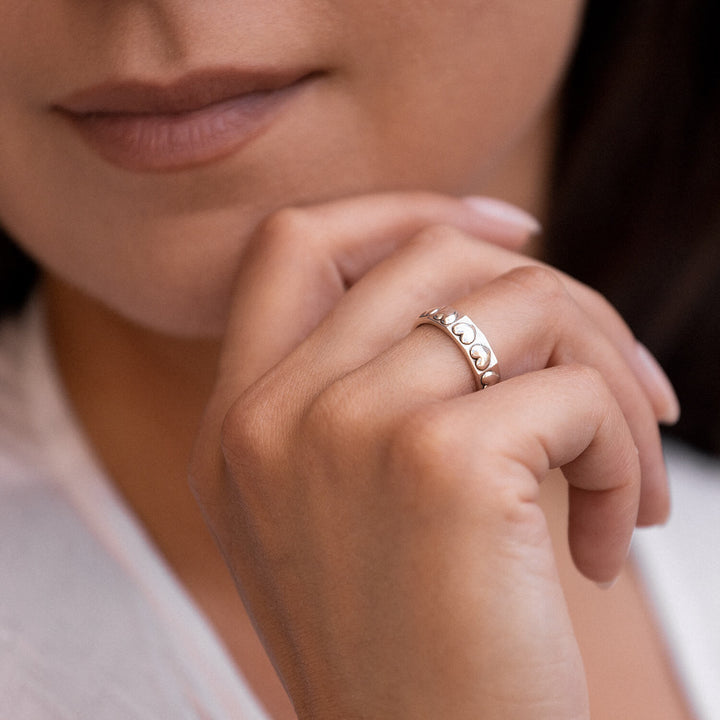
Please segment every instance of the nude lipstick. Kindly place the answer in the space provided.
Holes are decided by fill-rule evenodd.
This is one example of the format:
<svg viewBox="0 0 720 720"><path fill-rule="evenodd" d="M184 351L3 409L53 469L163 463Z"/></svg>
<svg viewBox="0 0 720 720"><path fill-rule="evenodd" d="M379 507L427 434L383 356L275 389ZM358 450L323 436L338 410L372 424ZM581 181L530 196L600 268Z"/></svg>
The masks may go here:
<svg viewBox="0 0 720 720"><path fill-rule="evenodd" d="M303 71L282 72L211 69L188 74L169 84L130 80L107 82L78 91L54 103L51 107L69 121L87 144L112 164L134 171L157 172L181 170L223 158L249 142L266 128L292 98L318 77L318 73Z"/></svg>

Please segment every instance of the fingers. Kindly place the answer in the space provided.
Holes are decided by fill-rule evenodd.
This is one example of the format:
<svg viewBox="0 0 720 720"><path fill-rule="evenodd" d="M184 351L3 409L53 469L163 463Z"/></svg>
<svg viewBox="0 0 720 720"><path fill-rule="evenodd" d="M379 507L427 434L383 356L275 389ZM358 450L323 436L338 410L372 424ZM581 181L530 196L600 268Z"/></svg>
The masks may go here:
<svg viewBox="0 0 720 720"><path fill-rule="evenodd" d="M528 325L542 333L549 328L544 344L536 344L540 355L535 358L519 347L512 357L527 359L526 364L517 367L512 374L573 360L604 368L627 416L640 450L645 481L638 523L642 525L664 521L670 508L659 438L655 420L664 408L677 403L668 381L613 308L597 293L570 278L543 265L468 237L453 227L434 226L425 229L385 261L372 268L337 304L335 309L298 358L301 365L312 364L313 372L307 383L309 393L319 391L335 379L368 361L407 333L412 319L422 310L439 306L482 286L508 269L531 263L535 271L524 271L517 289L526 294L530 305L519 311ZM555 330L562 326L566 334L584 338L582 360L576 355L577 349L562 343L548 354L548 341L558 339ZM496 310L497 317L502 318L515 311L511 302ZM464 392L471 389L470 378L457 374L448 374L454 379L462 378ZM571 316L576 319L573 328L564 320Z"/></svg>
<svg viewBox="0 0 720 720"><path fill-rule="evenodd" d="M643 524L661 521L667 515L668 499L655 415L667 401L667 388L647 379L647 365L632 334L605 300L582 284L504 249L476 239L485 236L508 244L494 226L498 217L471 207L471 203L425 194L391 194L351 199L322 206L278 212L261 228L243 263L238 280L238 292L221 366L218 397L226 405L281 359L281 376L294 378L283 409L289 413L294 401L299 408L329 385L363 365L367 398L375 395L381 410L454 396L472 390L471 376L449 339L418 334L397 343L420 311L470 293L463 308L487 333L500 359L503 377L515 376L548 366L578 362L601 370L622 408L638 448L644 481L638 521ZM530 263L542 269L506 278L499 284L491 279L517 266ZM323 325L298 350L297 347L325 317ZM509 224L519 238L522 223ZM489 295L474 297L487 286ZM428 376L439 381L428 388ZM455 353L453 362L447 360L448 350ZM507 287L494 299L503 281ZM408 371L396 372L403 363Z"/></svg>
<svg viewBox="0 0 720 720"><path fill-rule="evenodd" d="M530 216L502 202L485 198L473 198L465 201L435 194L417 192L362 196L304 208L289 208L274 214L260 227L242 259L221 368L222 381L236 392L251 382L291 351L317 324L351 286L371 268L428 225L439 224L452 225L470 236L517 249L539 226Z"/></svg>
<svg viewBox="0 0 720 720"><path fill-rule="evenodd" d="M547 268L544 264L492 245L480 243L449 226L434 226L425 229L386 261L372 268L362 280L362 288L355 288L339 303L326 333L343 345L347 336L358 328L365 339L364 344L355 346L354 355L346 357L346 362L360 364L404 335L409 327L409 319L426 309L450 303L493 279L517 267L528 266ZM660 367L644 347L638 344L630 330L611 305L598 293L560 272L552 270L562 280L566 289L595 325L602 331L623 356L628 366L644 390L657 418L673 423L676 419L679 409L673 389Z"/></svg>
<svg viewBox="0 0 720 720"><path fill-rule="evenodd" d="M602 376L596 371L576 364L531 373L505 381L489 391L466 395L443 403L421 407L391 433L394 461L416 468L415 477L430 476L439 487L437 504L448 502L447 513L454 516L453 503L469 508L489 508L485 522L495 521L517 525L502 533L523 543L531 542L525 526L536 522L537 483L553 468L561 467L570 485L569 542L576 565L588 578L603 583L615 579L626 557L635 522L639 502L640 470L635 446L623 414Z"/></svg>
<svg viewBox="0 0 720 720"><path fill-rule="evenodd" d="M488 283L456 304L457 309L474 320L489 339L500 364L500 374L506 379L551 366L579 363L601 372L621 407L639 452L643 481L643 491L639 521L658 522L664 518L668 504L665 469L658 430L653 411L644 390L621 353L573 299L555 273L541 267L525 267L516 269ZM325 349L314 365L314 375L320 375L325 394L338 395L338 401L357 405L361 413L390 428L409 409L471 392L475 388L473 375L462 353L441 330L424 325L344 377L328 377L327 371L348 364L347 355L361 355L368 341L351 343L354 324L345 320L333 341L321 330L299 354L300 359L309 357L316 339ZM377 334L383 335L382 318L376 318Z"/></svg>

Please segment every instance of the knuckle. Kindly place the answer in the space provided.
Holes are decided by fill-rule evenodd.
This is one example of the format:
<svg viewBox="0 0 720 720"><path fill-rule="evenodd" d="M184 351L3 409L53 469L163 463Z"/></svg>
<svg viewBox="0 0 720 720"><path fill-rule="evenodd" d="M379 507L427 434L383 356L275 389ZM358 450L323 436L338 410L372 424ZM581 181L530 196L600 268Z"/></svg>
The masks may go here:
<svg viewBox="0 0 720 720"><path fill-rule="evenodd" d="M366 447L376 429L375 413L367 407L368 401L360 387L346 379L342 378L327 387L313 399L305 411L300 423L301 445L308 451L320 451L327 460L334 458L338 460L347 455L355 453L360 447Z"/></svg>
<svg viewBox="0 0 720 720"><path fill-rule="evenodd" d="M225 461L230 468L236 470L247 468L260 469L279 457L281 450L278 446L269 404L255 402L250 398L241 395L230 407L223 419L220 430L220 445Z"/></svg>
<svg viewBox="0 0 720 720"><path fill-rule="evenodd" d="M301 423L304 439L309 440L320 437L326 437L330 432L335 431L346 423L345 415L347 410L342 401L337 387L339 383L335 383L326 388L316 396L304 414Z"/></svg>
<svg viewBox="0 0 720 720"><path fill-rule="evenodd" d="M308 249L315 237L312 221L311 213L308 209L296 207L286 207L276 211L263 220L255 234L258 249L274 258L283 259L295 257L301 252L307 253Z"/></svg>
<svg viewBox="0 0 720 720"><path fill-rule="evenodd" d="M565 383L568 388L572 388L579 398L585 398L584 402L589 402L601 412L605 413L608 405L617 405L611 389L603 373L597 368L589 365L577 363L572 363L567 365L554 368L556 372L566 373L567 379Z"/></svg>
<svg viewBox="0 0 720 720"><path fill-rule="evenodd" d="M309 226L309 213L306 209L297 207L285 207L270 214L261 224L259 228L259 234L265 238L272 240L286 240L297 237L297 235L306 232Z"/></svg>
<svg viewBox="0 0 720 720"><path fill-rule="evenodd" d="M400 423L390 437L388 465L393 482L392 488L400 507L413 512L417 518L441 520L444 524L502 522L525 522L527 517L524 510L537 495L537 483L529 482L526 473L515 471L519 464L511 461L488 439L479 433L474 436L472 449L459 439L457 426L440 407L423 408Z"/></svg>
<svg viewBox="0 0 720 720"><path fill-rule="evenodd" d="M515 268L504 275L504 279L520 288L525 294L529 294L534 301L545 307L569 301L570 296L564 283L558 273L547 267L536 265L528 265Z"/></svg>
<svg viewBox="0 0 720 720"><path fill-rule="evenodd" d="M395 475L415 480L434 478L433 483L439 478L445 477L447 465L446 458L453 448L456 433L451 423L446 422L444 413L434 406L428 406L402 418L388 435L388 456L389 464Z"/></svg>
<svg viewBox="0 0 720 720"><path fill-rule="evenodd" d="M565 371L572 376L572 383L577 386L583 387L596 393L609 394L609 389L602 372L595 367L584 364L576 363L565 366Z"/></svg>

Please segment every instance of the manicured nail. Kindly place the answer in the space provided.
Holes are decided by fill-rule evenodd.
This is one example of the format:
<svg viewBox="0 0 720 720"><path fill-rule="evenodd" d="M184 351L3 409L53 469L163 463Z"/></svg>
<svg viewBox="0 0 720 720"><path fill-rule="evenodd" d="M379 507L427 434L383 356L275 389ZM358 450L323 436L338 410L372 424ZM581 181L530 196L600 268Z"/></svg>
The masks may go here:
<svg viewBox="0 0 720 720"><path fill-rule="evenodd" d="M649 379L663 399L663 403L658 412L658 420L664 424L671 425L676 423L680 416L680 405L676 394L670 381L658 362L650 352L643 344L638 342L637 347L638 356L647 373L647 379Z"/></svg>
<svg viewBox="0 0 720 720"><path fill-rule="evenodd" d="M540 233L542 229L540 222L532 215L518 207L497 199L480 196L468 196L461 199L485 218L503 225L513 231L520 232L526 235L532 235Z"/></svg>

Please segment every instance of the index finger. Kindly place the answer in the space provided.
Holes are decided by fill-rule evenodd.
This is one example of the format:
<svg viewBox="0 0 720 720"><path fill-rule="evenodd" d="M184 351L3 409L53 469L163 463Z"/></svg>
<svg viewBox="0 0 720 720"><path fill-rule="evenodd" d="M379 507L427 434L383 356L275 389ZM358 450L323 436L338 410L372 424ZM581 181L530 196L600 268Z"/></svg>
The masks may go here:
<svg viewBox="0 0 720 720"><path fill-rule="evenodd" d="M343 293L370 269L423 229L434 224L451 225L466 233L506 248L518 249L539 226L531 216L503 202L487 198L458 199L426 192L365 195L312 206L283 209L269 217L259 229L242 258L236 282L236 293L227 329L219 376L222 392L229 396L236 395L296 347L334 306Z"/></svg>

